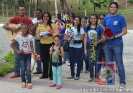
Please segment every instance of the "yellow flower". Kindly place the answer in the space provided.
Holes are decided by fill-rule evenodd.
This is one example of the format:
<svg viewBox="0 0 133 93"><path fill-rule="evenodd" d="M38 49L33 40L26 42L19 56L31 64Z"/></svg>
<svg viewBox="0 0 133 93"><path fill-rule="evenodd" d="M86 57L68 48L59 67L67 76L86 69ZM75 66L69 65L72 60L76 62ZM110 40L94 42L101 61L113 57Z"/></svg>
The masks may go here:
<svg viewBox="0 0 133 93"><path fill-rule="evenodd" d="M66 24L66 29L70 28L70 24Z"/></svg>

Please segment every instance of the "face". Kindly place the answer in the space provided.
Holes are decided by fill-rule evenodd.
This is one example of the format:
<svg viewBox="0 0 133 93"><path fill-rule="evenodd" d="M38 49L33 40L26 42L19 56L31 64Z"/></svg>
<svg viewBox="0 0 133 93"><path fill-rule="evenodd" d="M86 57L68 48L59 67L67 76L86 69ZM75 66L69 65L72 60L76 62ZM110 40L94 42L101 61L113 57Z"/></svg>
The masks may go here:
<svg viewBox="0 0 133 93"><path fill-rule="evenodd" d="M70 17L70 23L73 23L74 19L73 21L73 17Z"/></svg>
<svg viewBox="0 0 133 93"><path fill-rule="evenodd" d="M85 21L87 20L82 20L81 23L82 26L85 27L87 22Z"/></svg>
<svg viewBox="0 0 133 93"><path fill-rule="evenodd" d="M90 18L90 20L91 24L95 25L97 21L97 20L96 16L93 16L93 14Z"/></svg>
<svg viewBox="0 0 133 93"><path fill-rule="evenodd" d="M58 46L60 43L60 39L57 37L55 37L54 40L54 44Z"/></svg>
<svg viewBox="0 0 133 93"><path fill-rule="evenodd" d="M36 11L36 15L37 19L41 19L42 15L43 14L39 11Z"/></svg>
<svg viewBox="0 0 133 93"><path fill-rule="evenodd" d="M18 13L20 16L24 16L25 14L25 8L23 7L19 7L18 12Z"/></svg>
<svg viewBox="0 0 133 93"><path fill-rule="evenodd" d="M100 19L100 23L103 23L104 17L102 14L99 18Z"/></svg>
<svg viewBox="0 0 133 93"><path fill-rule="evenodd" d="M115 14L117 12L117 8L115 4L112 4L109 8L111 14Z"/></svg>
<svg viewBox="0 0 133 93"><path fill-rule="evenodd" d="M75 18L74 21L74 25L77 26L79 25L80 21L80 19L79 18Z"/></svg>
<svg viewBox="0 0 133 93"><path fill-rule="evenodd" d="M49 21L49 17L47 13L46 12L43 16L43 20Z"/></svg>
<svg viewBox="0 0 133 93"><path fill-rule="evenodd" d="M23 25L22 24L21 29L23 35L27 35L28 31L28 29L27 25Z"/></svg>

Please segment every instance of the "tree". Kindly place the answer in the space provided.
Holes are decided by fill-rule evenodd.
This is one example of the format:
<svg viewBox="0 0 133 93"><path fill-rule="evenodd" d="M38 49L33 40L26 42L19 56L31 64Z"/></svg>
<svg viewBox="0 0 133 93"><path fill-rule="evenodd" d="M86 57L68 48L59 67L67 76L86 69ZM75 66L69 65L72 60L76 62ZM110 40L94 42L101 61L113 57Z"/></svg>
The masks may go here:
<svg viewBox="0 0 133 93"><path fill-rule="evenodd" d="M128 2L132 5L133 4L133 0L129 0Z"/></svg>
<svg viewBox="0 0 133 93"><path fill-rule="evenodd" d="M97 7L101 8L101 6L104 6L104 8L107 4L108 0L90 0L91 4L92 2L94 6L94 14L95 12L95 8Z"/></svg>
<svg viewBox="0 0 133 93"><path fill-rule="evenodd" d="M58 11L57 4L57 0L55 0L55 13L57 17Z"/></svg>

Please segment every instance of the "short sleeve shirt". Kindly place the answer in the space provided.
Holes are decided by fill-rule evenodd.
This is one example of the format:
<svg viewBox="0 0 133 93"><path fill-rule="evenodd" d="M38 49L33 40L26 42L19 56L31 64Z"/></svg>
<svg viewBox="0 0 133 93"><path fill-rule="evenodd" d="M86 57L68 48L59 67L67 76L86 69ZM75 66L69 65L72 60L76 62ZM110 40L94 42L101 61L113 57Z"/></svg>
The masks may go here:
<svg viewBox="0 0 133 93"><path fill-rule="evenodd" d="M33 40L33 36L29 34L28 35L27 37L24 37L20 35L16 36L15 39L18 43L19 45L19 50L22 50L26 53L30 53L31 51L30 42L34 41Z"/></svg>

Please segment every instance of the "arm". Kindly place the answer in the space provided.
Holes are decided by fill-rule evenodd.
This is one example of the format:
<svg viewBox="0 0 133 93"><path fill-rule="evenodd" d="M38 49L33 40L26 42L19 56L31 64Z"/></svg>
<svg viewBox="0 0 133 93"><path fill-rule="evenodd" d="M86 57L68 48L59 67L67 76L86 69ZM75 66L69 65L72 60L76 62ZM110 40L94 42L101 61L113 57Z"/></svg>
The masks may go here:
<svg viewBox="0 0 133 93"><path fill-rule="evenodd" d="M50 51L49 53L51 56L52 52L52 47L50 47L50 50L49 48Z"/></svg>
<svg viewBox="0 0 133 93"><path fill-rule="evenodd" d="M17 50L14 46L14 45L17 41L14 39L12 43L11 42L10 46L15 52L22 54L20 53L23 53L23 50Z"/></svg>
<svg viewBox="0 0 133 93"><path fill-rule="evenodd" d="M31 49L33 54L35 54L33 43L33 41L31 41L30 44Z"/></svg>
<svg viewBox="0 0 133 93"><path fill-rule="evenodd" d="M63 47L61 47L61 51L56 52L59 54L57 55L60 55L62 57L64 57L64 52Z"/></svg>
<svg viewBox="0 0 133 93"><path fill-rule="evenodd" d="M84 52L86 56L87 54L87 48L86 50L87 42L87 34L85 34L84 39Z"/></svg>
<svg viewBox="0 0 133 93"><path fill-rule="evenodd" d="M39 38L41 38L40 33L40 29L38 25L37 29L37 33L35 34L37 34L37 38L41 39Z"/></svg>
<svg viewBox="0 0 133 93"><path fill-rule="evenodd" d="M101 38L101 39L97 41L97 44L101 43L105 41L104 36L102 33Z"/></svg>
<svg viewBox="0 0 133 93"><path fill-rule="evenodd" d="M114 37L114 38L118 38L123 36L123 35L127 34L127 27L126 25L123 29L122 27L122 32Z"/></svg>
<svg viewBox="0 0 133 93"><path fill-rule="evenodd" d="M57 30L57 26L56 28L55 24L51 24L52 26L53 32L53 36L55 36L56 35L58 31Z"/></svg>

